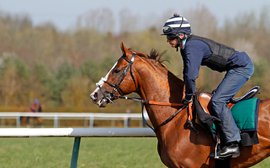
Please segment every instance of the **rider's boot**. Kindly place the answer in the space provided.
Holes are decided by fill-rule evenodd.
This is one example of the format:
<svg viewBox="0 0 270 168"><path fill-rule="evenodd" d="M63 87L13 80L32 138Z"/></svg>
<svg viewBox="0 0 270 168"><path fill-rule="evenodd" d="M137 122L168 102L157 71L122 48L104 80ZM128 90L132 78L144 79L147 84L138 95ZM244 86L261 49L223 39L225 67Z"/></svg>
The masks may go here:
<svg viewBox="0 0 270 168"><path fill-rule="evenodd" d="M218 157L223 158L230 157L235 158L239 156L240 154L239 146L238 142L232 142L227 144L219 151L218 152Z"/></svg>

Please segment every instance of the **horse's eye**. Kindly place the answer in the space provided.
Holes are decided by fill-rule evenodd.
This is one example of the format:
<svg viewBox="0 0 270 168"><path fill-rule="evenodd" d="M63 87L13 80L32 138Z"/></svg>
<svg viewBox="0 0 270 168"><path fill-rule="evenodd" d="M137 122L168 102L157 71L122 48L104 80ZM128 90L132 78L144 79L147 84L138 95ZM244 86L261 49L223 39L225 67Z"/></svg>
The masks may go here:
<svg viewBox="0 0 270 168"><path fill-rule="evenodd" d="M122 70L121 69L115 68L113 71L113 73L118 73Z"/></svg>

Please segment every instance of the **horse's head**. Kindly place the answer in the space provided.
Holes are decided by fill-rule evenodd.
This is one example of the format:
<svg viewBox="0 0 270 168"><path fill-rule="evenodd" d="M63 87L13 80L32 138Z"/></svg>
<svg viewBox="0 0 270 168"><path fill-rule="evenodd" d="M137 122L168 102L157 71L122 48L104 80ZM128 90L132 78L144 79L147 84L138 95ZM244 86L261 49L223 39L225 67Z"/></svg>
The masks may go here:
<svg viewBox="0 0 270 168"><path fill-rule="evenodd" d="M133 64L135 59L136 53L126 48L123 43L121 43L122 55L107 74L106 76L101 78L99 82L95 85L97 86L95 90L90 94L90 97L94 103L101 107L105 107L106 105L119 97L133 92L136 91L137 86L136 81L132 67Z"/></svg>

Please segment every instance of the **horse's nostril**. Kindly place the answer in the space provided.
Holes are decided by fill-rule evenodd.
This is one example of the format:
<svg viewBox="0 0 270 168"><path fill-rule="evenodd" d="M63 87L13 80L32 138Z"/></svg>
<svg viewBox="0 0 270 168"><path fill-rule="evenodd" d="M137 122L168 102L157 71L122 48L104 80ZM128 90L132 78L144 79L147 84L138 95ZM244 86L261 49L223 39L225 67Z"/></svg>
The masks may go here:
<svg viewBox="0 0 270 168"><path fill-rule="evenodd" d="M96 91L94 94L95 99L99 98L98 97L98 93Z"/></svg>
<svg viewBox="0 0 270 168"><path fill-rule="evenodd" d="M95 92L91 94L90 97L93 101L96 101L98 97L98 93L96 92Z"/></svg>

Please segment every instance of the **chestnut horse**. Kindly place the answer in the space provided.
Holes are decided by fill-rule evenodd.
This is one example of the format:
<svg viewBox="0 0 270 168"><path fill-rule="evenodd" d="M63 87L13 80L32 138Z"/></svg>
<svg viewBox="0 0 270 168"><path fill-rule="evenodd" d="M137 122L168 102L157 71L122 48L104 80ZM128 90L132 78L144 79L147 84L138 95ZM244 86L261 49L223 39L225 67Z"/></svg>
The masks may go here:
<svg viewBox="0 0 270 168"><path fill-rule="evenodd" d="M187 168L215 167L215 160L210 157L210 153L214 151L214 143L211 137L205 128L198 124L195 124L197 132L193 131L185 127L188 116L187 109L183 108L179 110L179 105L184 95L184 82L178 78L169 71L160 63L157 52L151 52L149 56L139 52L134 51L125 47L122 42L121 47L123 54L118 60L105 77L100 80L97 84L97 88L92 92L90 96L93 101L101 107L105 107L107 104L120 97L133 92L137 93L144 101L149 117L155 131L158 142L158 152L162 161L167 167L174 168L178 168L182 167ZM258 130L259 144L248 147L240 147L241 155L235 159L231 159L231 167L249 167L261 161L270 155L270 100L261 100L259 108Z"/></svg>

